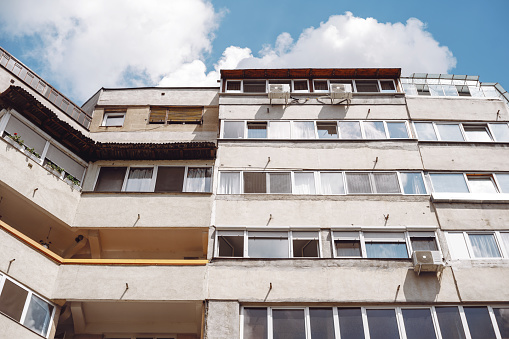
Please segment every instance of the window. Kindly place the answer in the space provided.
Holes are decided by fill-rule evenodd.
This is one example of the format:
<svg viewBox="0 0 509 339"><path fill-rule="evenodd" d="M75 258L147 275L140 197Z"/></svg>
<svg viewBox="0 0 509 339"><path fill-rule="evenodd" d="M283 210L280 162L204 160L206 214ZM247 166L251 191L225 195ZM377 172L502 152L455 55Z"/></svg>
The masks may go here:
<svg viewBox="0 0 509 339"><path fill-rule="evenodd" d="M244 136L244 122L242 121L224 121L223 124L224 129L223 132L223 138L231 138L236 139L245 137Z"/></svg>
<svg viewBox="0 0 509 339"><path fill-rule="evenodd" d="M450 232L446 233L452 259L492 259L509 258L509 231L480 232L471 231L473 232Z"/></svg>
<svg viewBox="0 0 509 339"><path fill-rule="evenodd" d="M233 80L227 80L226 85L226 91L236 92L240 92L241 91L241 87L242 81L238 80L237 81Z"/></svg>
<svg viewBox="0 0 509 339"><path fill-rule="evenodd" d="M296 172L233 172L221 171L218 194L266 193L320 194L326 195L343 194L427 194L422 172L345 172L322 171ZM344 175L346 177L347 189L345 189Z"/></svg>
<svg viewBox="0 0 509 339"><path fill-rule="evenodd" d="M499 187L501 193L509 193L509 174L496 174L496 178L498 183L498 187Z"/></svg>
<svg viewBox="0 0 509 339"><path fill-rule="evenodd" d="M323 139L336 139L338 138L337 127L337 123L335 122L317 122L317 126L318 138Z"/></svg>
<svg viewBox="0 0 509 339"><path fill-rule="evenodd" d="M44 337L47 336L50 323L54 315L55 307L51 304L29 290L7 277L0 274L0 312L18 322L28 328Z"/></svg>
<svg viewBox="0 0 509 339"><path fill-rule="evenodd" d="M266 91L266 81L264 80L244 80L243 83L243 89L244 93L265 93Z"/></svg>
<svg viewBox="0 0 509 339"><path fill-rule="evenodd" d="M468 141L481 142L492 141L492 139L487 126L486 124L482 125L467 125L463 124L463 126L466 138Z"/></svg>
<svg viewBox="0 0 509 339"><path fill-rule="evenodd" d="M431 173L430 176L433 186L434 192L460 193L469 193L469 191L465 179L464 175L459 173Z"/></svg>
<svg viewBox="0 0 509 339"><path fill-rule="evenodd" d="M388 122L386 123L389 134L389 138L394 139L396 138L401 139L405 139L409 138L409 137L405 122Z"/></svg>
<svg viewBox="0 0 509 339"><path fill-rule="evenodd" d="M415 128L417 133L418 140L434 141L438 140L433 125L433 123L429 122L415 122L414 125Z"/></svg>
<svg viewBox="0 0 509 339"><path fill-rule="evenodd" d="M328 81L326 80L314 80L313 83L315 92L327 92L328 90Z"/></svg>
<svg viewBox="0 0 509 339"><path fill-rule="evenodd" d="M267 138L267 122L247 122L247 130L248 134L247 137L250 138Z"/></svg>
<svg viewBox="0 0 509 339"><path fill-rule="evenodd" d="M360 122L356 121L341 121L343 122L339 122L339 125L342 139L362 139L362 135L361 131Z"/></svg>
<svg viewBox="0 0 509 339"><path fill-rule="evenodd" d="M468 175L467 173L467 177L470 193L498 193L494 182L491 175Z"/></svg>
<svg viewBox="0 0 509 339"><path fill-rule="evenodd" d="M315 131L314 122L312 121L295 121L294 123L293 121L292 137L295 139L314 139L315 137Z"/></svg>
<svg viewBox="0 0 509 339"><path fill-rule="evenodd" d="M411 253L416 250L428 250L439 251L435 233L431 231L386 232L366 231L334 231L333 234L335 251L335 257L350 258L380 258L390 259L407 258L411 257Z"/></svg>
<svg viewBox="0 0 509 339"><path fill-rule="evenodd" d="M506 338L507 328L502 321L507 320L507 308L495 308L484 306L443 306L421 307L309 307L299 306L295 307L283 306L279 307L241 307L241 339L280 338L294 338L313 339L317 338L334 339L337 332L341 338L356 339L385 339L389 338L428 339L444 338L457 339L466 339L467 335L473 339L487 339L498 338L494 333L499 332L502 338Z"/></svg>
<svg viewBox="0 0 509 339"><path fill-rule="evenodd" d="M269 138L274 139L291 139L291 130L290 121L270 121L269 124Z"/></svg>
<svg viewBox="0 0 509 339"><path fill-rule="evenodd" d="M378 81L374 80L356 80L355 83L356 88L356 92L380 92L379 88Z"/></svg>
<svg viewBox="0 0 509 339"><path fill-rule="evenodd" d="M124 121L126 112L121 112L105 111L103 120L102 125L102 126L109 127L119 127L123 126Z"/></svg>
<svg viewBox="0 0 509 339"><path fill-rule="evenodd" d="M492 132L492 135L494 135L495 141L502 142L509 142L509 126L505 123L490 123L489 126Z"/></svg>
<svg viewBox="0 0 509 339"><path fill-rule="evenodd" d="M101 167L94 190L96 192L161 192L211 192L211 187L212 167L184 167L156 166L154 167Z"/></svg>
<svg viewBox="0 0 509 339"><path fill-rule="evenodd" d="M235 257L258 258L307 258L320 257L319 235L318 231L261 231L225 230L217 230L215 257Z"/></svg>
<svg viewBox="0 0 509 339"><path fill-rule="evenodd" d="M150 124L160 124L183 123L200 124L202 121L203 107L173 106L175 107L152 106L150 110L149 121Z"/></svg>
<svg viewBox="0 0 509 339"><path fill-rule="evenodd" d="M308 85L308 81L306 80L293 80L293 92L309 92Z"/></svg>
<svg viewBox="0 0 509 339"><path fill-rule="evenodd" d="M384 93L396 93L395 84L394 86L394 81L390 80L380 80L381 92Z"/></svg>
<svg viewBox="0 0 509 339"><path fill-rule="evenodd" d="M488 194L507 193L509 174L503 174L480 174L470 173L466 174L460 173L430 173L429 175L433 186L434 192L443 193L460 193L483 194Z"/></svg>
<svg viewBox="0 0 509 339"><path fill-rule="evenodd" d="M436 126L441 138L441 140L448 141L464 141L464 139L459 124L438 124L437 122Z"/></svg>
<svg viewBox="0 0 509 339"><path fill-rule="evenodd" d="M365 121L363 123L366 139L385 139L386 135L383 121Z"/></svg>

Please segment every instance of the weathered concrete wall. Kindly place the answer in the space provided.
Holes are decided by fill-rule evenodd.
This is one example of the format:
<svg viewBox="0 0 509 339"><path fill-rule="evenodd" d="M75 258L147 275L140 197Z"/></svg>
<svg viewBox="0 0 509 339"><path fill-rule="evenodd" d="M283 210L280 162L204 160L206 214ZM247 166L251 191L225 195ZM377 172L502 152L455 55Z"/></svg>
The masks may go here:
<svg viewBox="0 0 509 339"><path fill-rule="evenodd" d="M356 259L332 260L250 260L223 261L217 260L209 266L209 280L208 299L234 299L243 302L303 302L328 302L335 303L348 302L377 303L410 302L414 303L427 302L459 302L450 268L446 269L440 278L435 274L424 274L418 275L414 272L410 261ZM268 289L272 282L272 290Z"/></svg>
<svg viewBox="0 0 509 339"><path fill-rule="evenodd" d="M240 336L239 328L240 318L240 304L236 301L208 300L208 307L205 322L206 329L205 334L205 339L239 338Z"/></svg>
<svg viewBox="0 0 509 339"><path fill-rule="evenodd" d="M34 291L45 297L50 298L52 294L59 268L57 264L21 242L3 230L0 230L0 242L3 246L0 246L0 271L6 273L10 276ZM16 259L12 263L9 268L9 263L12 259Z"/></svg>
<svg viewBox="0 0 509 339"><path fill-rule="evenodd" d="M450 170L466 172L485 171L507 171L509 168L509 157L507 157L509 149L509 145L505 144L476 144L470 143L462 145L457 143L445 145L442 143L435 145L429 143L421 144L420 142L419 146L423 161L425 170Z"/></svg>
<svg viewBox="0 0 509 339"><path fill-rule="evenodd" d="M0 313L0 326L1 332L0 336L3 338L30 339L40 339L41 336L32 331L15 321ZM50 335L49 338L52 339L54 335Z"/></svg>
<svg viewBox="0 0 509 339"><path fill-rule="evenodd" d="M35 161L2 139L0 142L0 181L55 217L68 224L72 223L80 198L80 192L76 190L44 168Z"/></svg>
<svg viewBox="0 0 509 339"><path fill-rule="evenodd" d="M115 105L130 106L151 105L200 106L218 106L218 88L214 87L182 88L171 88L157 87L155 88L107 89L104 88L96 105Z"/></svg>
<svg viewBox="0 0 509 339"><path fill-rule="evenodd" d="M60 269L52 295L56 299L83 300L115 300L132 301L136 300L155 301L205 300L205 288L206 266L113 266L63 265ZM129 287L126 292L126 282Z"/></svg>
<svg viewBox="0 0 509 339"><path fill-rule="evenodd" d="M223 105L219 107L219 118L222 120L233 120L237 119L256 120L328 120L361 120L384 119L389 120L393 119L408 120L408 115L404 102L398 99L394 99L387 103L383 104L343 105L330 105L330 99L323 101L327 104L318 104L290 105L286 107L282 105L270 105L266 104L254 105L249 99L245 101L243 100L236 105Z"/></svg>
<svg viewBox="0 0 509 339"><path fill-rule="evenodd" d="M509 111L507 106L499 99L474 98L456 97L449 98L443 97L406 97L411 120L437 120L460 121L509 121ZM500 114L497 118L497 113L500 109Z"/></svg>
<svg viewBox="0 0 509 339"><path fill-rule="evenodd" d="M223 226L261 226L266 225L271 214L270 226L314 226L327 227L357 225L361 226L387 226L407 226L424 225L428 226L437 225L436 217L430 207L429 196L336 196L335 197L274 195L251 194L253 195L218 195L216 203L216 225ZM384 215L390 215L386 223Z"/></svg>
<svg viewBox="0 0 509 339"><path fill-rule="evenodd" d="M485 303L494 302L507 302L509 299L509 290L507 287L507 282L509 279L509 265L501 260L496 260L481 262L464 260L453 264L454 275L457 282L459 292L463 302L481 302Z"/></svg>
<svg viewBox="0 0 509 339"><path fill-rule="evenodd" d="M323 142L310 141L300 142L255 142L251 141L229 142L220 142L218 152L218 159L219 169L230 169L234 168L275 170L289 169L334 169L341 170L356 169L360 170L403 169L409 169L418 170L423 169L416 142L408 139L408 141L395 141Z"/></svg>
<svg viewBox="0 0 509 339"><path fill-rule="evenodd" d="M207 141L213 142L217 139L218 127L218 107L205 107L203 115L203 120L202 124L149 124L150 106L143 107L133 107L127 109L123 127L105 127L101 126L104 115L104 108L97 109L94 113L94 118L91 125L91 137L95 140L101 142L133 142L146 143L183 142L194 141L198 142Z"/></svg>
<svg viewBox="0 0 509 339"><path fill-rule="evenodd" d="M505 230L509 229L509 204L453 203L434 203L433 205L440 223L441 230Z"/></svg>

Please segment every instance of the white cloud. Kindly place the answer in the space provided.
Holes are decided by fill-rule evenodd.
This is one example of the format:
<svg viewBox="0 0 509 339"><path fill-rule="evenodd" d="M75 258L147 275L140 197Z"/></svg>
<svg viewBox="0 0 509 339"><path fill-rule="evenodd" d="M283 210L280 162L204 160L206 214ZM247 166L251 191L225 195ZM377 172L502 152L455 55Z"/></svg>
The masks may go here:
<svg viewBox="0 0 509 339"><path fill-rule="evenodd" d="M16 38L31 36L40 38L40 45L32 47L31 56L40 59L44 70L42 76L56 83L57 87L71 96L83 99L87 98L101 87L152 85L158 83L163 76L178 69L184 64L190 62L186 69L192 69L212 47L213 32L217 27L221 14L216 13L211 3L206 0L147 0L143 1L129 0L96 0L78 1L58 0L50 1L28 0L17 0L4 3L0 12L0 26L3 34Z"/></svg>
<svg viewBox="0 0 509 339"><path fill-rule="evenodd" d="M401 67L404 74L415 72L445 73L455 67L456 60L448 48L440 45L425 28L424 24L416 18L410 18L405 24L399 23L381 23L371 17L366 19L357 17L347 11L344 15L331 16L327 22L323 23L317 28L311 27L304 30L296 42L286 32L279 35L274 47L266 46L260 53L260 57L251 57L240 61L237 67L242 68L315 67L357 68L364 67Z"/></svg>

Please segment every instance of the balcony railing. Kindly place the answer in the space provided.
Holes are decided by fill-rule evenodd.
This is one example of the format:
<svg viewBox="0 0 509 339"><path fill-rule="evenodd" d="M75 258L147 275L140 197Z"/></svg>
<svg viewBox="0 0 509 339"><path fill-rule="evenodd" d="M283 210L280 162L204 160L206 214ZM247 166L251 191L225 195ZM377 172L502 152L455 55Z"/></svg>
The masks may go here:
<svg viewBox="0 0 509 339"><path fill-rule="evenodd" d="M38 92L58 108L64 113L86 129L88 130L91 122L92 117L50 85L40 77L2 48L0 48L0 66L7 70L28 86Z"/></svg>

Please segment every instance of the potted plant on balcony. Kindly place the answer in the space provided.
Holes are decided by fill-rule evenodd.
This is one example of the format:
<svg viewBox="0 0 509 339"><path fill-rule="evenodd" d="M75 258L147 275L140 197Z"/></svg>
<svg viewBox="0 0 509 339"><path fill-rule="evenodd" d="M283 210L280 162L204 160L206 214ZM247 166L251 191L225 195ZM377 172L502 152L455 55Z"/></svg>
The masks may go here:
<svg viewBox="0 0 509 339"><path fill-rule="evenodd" d="M24 145L24 140L22 140L20 136L17 133L11 134L6 133L7 138L4 138L8 143L19 150L21 150Z"/></svg>
<svg viewBox="0 0 509 339"><path fill-rule="evenodd" d="M30 148L25 145L25 154L26 154L35 161L39 163L40 163L41 159L39 158L41 158L40 154L37 153L34 149L35 148Z"/></svg>
<svg viewBox="0 0 509 339"><path fill-rule="evenodd" d="M64 179L64 181L68 184L74 189L78 190L79 191L81 190L80 183L80 181L76 178L70 174L66 173L67 174Z"/></svg>
<svg viewBox="0 0 509 339"><path fill-rule="evenodd" d="M57 177L60 178L62 178L62 174L64 171L64 169L60 167L56 164L51 161L52 160L46 159L45 160L45 167L46 169Z"/></svg>

